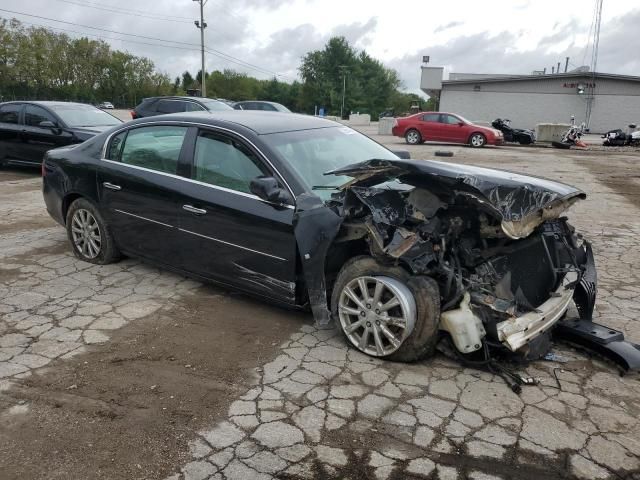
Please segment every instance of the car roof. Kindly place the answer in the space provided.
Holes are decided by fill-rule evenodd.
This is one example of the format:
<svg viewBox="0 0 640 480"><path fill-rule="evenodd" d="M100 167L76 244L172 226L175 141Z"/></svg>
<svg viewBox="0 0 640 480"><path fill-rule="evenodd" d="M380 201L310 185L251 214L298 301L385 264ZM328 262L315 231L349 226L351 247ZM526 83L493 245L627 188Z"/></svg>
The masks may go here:
<svg viewBox="0 0 640 480"><path fill-rule="evenodd" d="M312 116L299 114L279 112L269 112L249 110L224 110L226 111L203 112L192 112L163 115L143 118L135 123L148 123L172 121L183 121L218 126L222 123L233 124L247 128L260 135L266 134L344 126L340 123Z"/></svg>
<svg viewBox="0 0 640 480"><path fill-rule="evenodd" d="M184 96L158 96L154 97L148 97L143 100L152 100L150 99L159 100L163 99L176 100L180 100L203 101L221 101L216 99L206 97Z"/></svg>
<svg viewBox="0 0 640 480"><path fill-rule="evenodd" d="M17 103L26 103L43 106L44 107L51 107L68 105L89 106L94 106L89 104L76 102L52 101L45 101L19 100L17 101L4 102L3 104Z"/></svg>
<svg viewBox="0 0 640 480"><path fill-rule="evenodd" d="M282 104L275 102L271 101L259 100L244 100L246 101L242 101L234 102L238 104L251 103L260 103L274 105L282 105Z"/></svg>

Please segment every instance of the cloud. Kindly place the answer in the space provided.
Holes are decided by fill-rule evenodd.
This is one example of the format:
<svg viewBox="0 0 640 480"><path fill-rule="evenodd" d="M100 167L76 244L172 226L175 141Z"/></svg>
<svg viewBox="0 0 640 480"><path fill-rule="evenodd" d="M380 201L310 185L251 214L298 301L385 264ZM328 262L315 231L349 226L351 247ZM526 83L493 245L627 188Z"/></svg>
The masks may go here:
<svg viewBox="0 0 640 480"><path fill-rule="evenodd" d="M460 21L453 21L443 25L438 26L434 29L434 33L438 33L464 24L464 22Z"/></svg>
<svg viewBox="0 0 640 480"><path fill-rule="evenodd" d="M570 69L581 65L584 58L588 64L591 58L591 54L586 45L577 45L571 41L566 48L556 51L549 51L546 47L571 39L580 28L571 21L560 25L560 30L540 40L537 47L530 50L517 49L518 34L506 31L495 34L486 32L456 37L450 41L439 45L431 45L419 48L408 54L385 62L388 66L397 70L407 90L419 93L422 54L428 54L431 58L430 65L444 67L446 72L530 74L534 70L541 70L546 67L548 72L559 62L563 69L565 57L570 56ZM634 55L632 46L637 42L637 25L640 25L640 9L635 9L602 25L599 49L598 71L603 72L636 75L640 72L640 56Z"/></svg>

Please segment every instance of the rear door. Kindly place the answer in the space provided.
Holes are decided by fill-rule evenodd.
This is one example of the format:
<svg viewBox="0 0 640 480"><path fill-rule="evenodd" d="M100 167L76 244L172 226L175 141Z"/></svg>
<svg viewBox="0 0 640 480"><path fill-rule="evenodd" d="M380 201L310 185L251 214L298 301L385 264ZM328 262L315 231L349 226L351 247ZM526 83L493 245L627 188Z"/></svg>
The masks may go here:
<svg viewBox="0 0 640 480"><path fill-rule="evenodd" d="M293 229L293 205L275 205L264 201L249 192L250 180L262 175L274 176L275 174L256 149L239 137L213 129L201 129L198 134L194 145L191 169L191 181L182 192L179 226L182 234L181 243L190 254L184 261L183 268L203 276L286 303L295 303L295 284L296 244Z"/></svg>
<svg viewBox="0 0 640 480"><path fill-rule="evenodd" d="M73 143L73 134L63 130L61 123L54 115L45 109L36 105L26 104L24 111L24 125L22 131L22 136L23 144L21 150L21 160L33 163L40 164L46 152L51 149L67 145ZM52 129L50 126L40 126L44 122L50 122L57 127Z"/></svg>
<svg viewBox="0 0 640 480"><path fill-rule="evenodd" d="M189 102L179 100L161 99L156 103L156 109L158 114L162 114L181 113L187 111L188 105Z"/></svg>
<svg viewBox="0 0 640 480"><path fill-rule="evenodd" d="M435 113L428 113L419 117L419 130L423 139L429 141L440 141L442 136L441 129L441 125L439 122L439 114Z"/></svg>
<svg viewBox="0 0 640 480"><path fill-rule="evenodd" d="M178 209L177 194L184 180L178 175L178 166L189 127L175 125L154 125L130 128L112 137L107 147L106 158L101 162L97 177L100 206L117 244L122 250L176 267L178 255L182 252L178 244Z"/></svg>
<svg viewBox="0 0 640 480"><path fill-rule="evenodd" d="M0 163L7 161L12 161L19 160L20 155L19 152L21 145L21 133L22 129L21 120L23 104L18 104L12 103L10 104L0 105Z"/></svg>

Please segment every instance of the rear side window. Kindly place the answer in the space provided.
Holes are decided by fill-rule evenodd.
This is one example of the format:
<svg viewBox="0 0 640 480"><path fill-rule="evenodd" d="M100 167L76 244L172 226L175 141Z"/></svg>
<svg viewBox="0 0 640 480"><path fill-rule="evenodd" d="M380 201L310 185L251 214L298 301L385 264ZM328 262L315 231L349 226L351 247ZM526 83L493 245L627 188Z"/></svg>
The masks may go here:
<svg viewBox="0 0 640 480"><path fill-rule="evenodd" d="M29 126L33 126L38 127L40 123L45 121L49 121L55 124L56 120L51 114L44 109L40 107L32 105L27 105L25 111L25 124Z"/></svg>
<svg viewBox="0 0 640 480"><path fill-rule="evenodd" d="M0 123L19 124L19 115L22 108L22 104L12 104L8 105L0 106Z"/></svg>
<svg viewBox="0 0 640 480"><path fill-rule="evenodd" d="M152 126L132 129L127 132L123 132L113 137L109 146L107 158L121 162L121 163L167 173L176 174L178 161L188 127L168 126Z"/></svg>
<svg viewBox="0 0 640 480"><path fill-rule="evenodd" d="M176 100L160 100L157 105L156 109L158 113L163 113L167 114L172 113L178 113L187 111L187 102L180 101Z"/></svg>
<svg viewBox="0 0 640 480"><path fill-rule="evenodd" d="M422 117L422 119L423 121L428 122L438 122L439 118L439 115L437 114L427 114Z"/></svg>
<svg viewBox="0 0 640 480"><path fill-rule="evenodd" d="M211 132L201 132L197 139L192 178L202 182L250 194L249 182L259 176L269 174L258 158L246 147L231 139Z"/></svg>

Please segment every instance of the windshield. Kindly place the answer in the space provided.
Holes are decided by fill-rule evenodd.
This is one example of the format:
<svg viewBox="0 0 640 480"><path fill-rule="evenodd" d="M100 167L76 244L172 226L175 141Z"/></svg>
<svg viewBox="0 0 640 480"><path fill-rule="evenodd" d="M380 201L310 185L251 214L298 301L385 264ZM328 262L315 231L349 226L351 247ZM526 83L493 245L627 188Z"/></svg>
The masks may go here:
<svg viewBox="0 0 640 480"><path fill-rule="evenodd" d="M468 124L472 124L473 126L473 122L472 122L464 117L456 113L456 116L462 121Z"/></svg>
<svg viewBox="0 0 640 480"><path fill-rule="evenodd" d="M397 156L369 138L350 128L337 126L335 127L286 132L264 135L263 139L268 145L279 153L292 167L306 184L309 189L313 189L322 199L328 199L335 188L346 183L353 178L346 176L324 175L325 172L372 159L397 160Z"/></svg>
<svg viewBox="0 0 640 480"><path fill-rule="evenodd" d="M64 122L69 127L83 127L112 126L122 123L119 119L95 107L88 105L55 105L50 107Z"/></svg>
<svg viewBox="0 0 640 480"><path fill-rule="evenodd" d="M233 110L233 108L226 104L226 103L214 100L201 100L201 103L203 103L209 111L214 111Z"/></svg>

